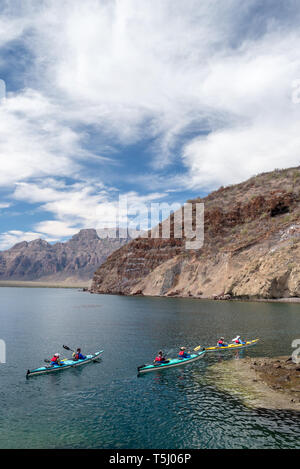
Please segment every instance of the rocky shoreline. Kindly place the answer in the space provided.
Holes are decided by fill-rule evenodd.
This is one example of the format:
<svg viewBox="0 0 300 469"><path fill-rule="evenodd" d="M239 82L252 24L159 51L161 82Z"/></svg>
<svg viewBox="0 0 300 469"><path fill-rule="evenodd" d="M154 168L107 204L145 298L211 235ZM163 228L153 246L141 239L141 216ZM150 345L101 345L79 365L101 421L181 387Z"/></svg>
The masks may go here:
<svg viewBox="0 0 300 469"><path fill-rule="evenodd" d="M137 296L164 298L162 297L170 298L184 298L197 300L222 301L232 301L255 302L264 302L287 303L300 303L300 297L295 297L271 298L256 298L234 297L227 295L218 295L206 297L193 295L182 295L178 294L160 295L147 295L140 291L133 293L125 293L121 291L117 292L109 292L111 291L103 292L99 292L94 290L89 287L84 287L82 291L88 292L92 294L109 295L128 296Z"/></svg>
<svg viewBox="0 0 300 469"><path fill-rule="evenodd" d="M215 385L221 390L237 396L242 400L244 404L250 407L257 408L300 411L300 365L293 362L289 357L285 357L267 358L263 357L259 358L252 358L236 359L220 362L210 367L208 374L209 381Z"/></svg>
<svg viewBox="0 0 300 469"><path fill-rule="evenodd" d="M300 303L300 298L298 297L292 297L272 298L248 298L230 297L227 295L225 296L221 296L210 298L206 298L208 299L226 301L224 300L230 301L234 301L261 302L265 302L286 303Z"/></svg>

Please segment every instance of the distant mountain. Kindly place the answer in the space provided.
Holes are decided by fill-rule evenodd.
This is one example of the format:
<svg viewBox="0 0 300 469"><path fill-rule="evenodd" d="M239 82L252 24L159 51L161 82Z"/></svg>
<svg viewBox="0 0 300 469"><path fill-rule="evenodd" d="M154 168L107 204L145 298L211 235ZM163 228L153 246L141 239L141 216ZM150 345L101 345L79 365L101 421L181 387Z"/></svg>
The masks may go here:
<svg viewBox="0 0 300 469"><path fill-rule="evenodd" d="M267 298L300 297L300 167L260 174L239 184L221 188L205 197L189 201L193 203L202 202L205 208L204 223L204 244L201 249L189 250L185 249L185 240L174 237L176 217L170 216L171 234L170 239L159 238L135 239L110 255L95 273L91 289L93 293L116 293L129 295L170 296L208 298Z"/></svg>
<svg viewBox="0 0 300 469"><path fill-rule="evenodd" d="M59 242L55 244L49 244L47 241L40 239L28 242L24 241L17 244L5 251L0 252L0 280L38 281L54 281L52 282L68 281L77 283L86 282L92 278L95 271L106 259L112 252L118 249L128 242L128 239L108 238L100 239L95 229L83 229L66 242Z"/></svg>

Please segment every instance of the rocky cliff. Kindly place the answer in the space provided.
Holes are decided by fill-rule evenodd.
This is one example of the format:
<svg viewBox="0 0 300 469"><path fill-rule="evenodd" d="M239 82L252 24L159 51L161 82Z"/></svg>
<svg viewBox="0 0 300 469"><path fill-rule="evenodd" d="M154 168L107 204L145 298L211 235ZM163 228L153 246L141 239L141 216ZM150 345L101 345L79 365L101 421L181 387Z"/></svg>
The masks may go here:
<svg viewBox="0 0 300 469"><path fill-rule="evenodd" d="M0 252L0 280L18 280L27 281L31 280L54 281L61 281L68 280L72 282L81 281L86 281L91 280L95 271L113 251L119 248L127 242L127 239L114 239L110 238L100 239L95 229L83 229L68 241L63 243L49 244L45 240L39 239L29 242L22 242L17 244L8 250Z"/></svg>
<svg viewBox="0 0 300 469"><path fill-rule="evenodd" d="M188 202L203 202L205 207L204 244L200 250L185 250L185 239L174 239L174 217L170 216L171 230L171 239L135 239L108 257L94 275L91 291L97 293L109 293L175 296L187 296L203 298L235 297L240 298L275 298L300 296L300 167L260 174L240 184L221 188L202 199L197 199Z"/></svg>

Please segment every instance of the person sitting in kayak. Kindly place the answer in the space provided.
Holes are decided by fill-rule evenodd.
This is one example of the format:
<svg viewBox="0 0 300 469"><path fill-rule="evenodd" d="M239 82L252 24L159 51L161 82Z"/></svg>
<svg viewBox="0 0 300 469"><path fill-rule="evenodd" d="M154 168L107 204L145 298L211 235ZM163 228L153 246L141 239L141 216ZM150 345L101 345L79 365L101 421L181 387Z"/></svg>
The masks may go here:
<svg viewBox="0 0 300 469"><path fill-rule="evenodd" d="M74 360L76 361L81 359L83 360L87 357L85 356L81 353L81 349L79 348L77 348L77 351L72 354Z"/></svg>
<svg viewBox="0 0 300 469"><path fill-rule="evenodd" d="M167 359L163 356L163 352L161 351L160 350L154 361L154 364L167 363L169 362L169 360L165 360Z"/></svg>
<svg viewBox="0 0 300 469"><path fill-rule="evenodd" d="M59 353L55 353L50 362L51 364L52 365L57 364L55 365L60 365L62 364L60 358L59 359L60 355Z"/></svg>
<svg viewBox="0 0 300 469"><path fill-rule="evenodd" d="M235 337L237 338L232 339L232 343L233 342L236 344L245 344L246 342L242 340L240 336Z"/></svg>
<svg viewBox="0 0 300 469"><path fill-rule="evenodd" d="M225 347L229 345L225 342L225 341L224 337L220 337L220 338L217 343L217 346L220 347Z"/></svg>
<svg viewBox="0 0 300 469"><path fill-rule="evenodd" d="M185 358L190 358L191 355L185 352L186 348L187 347L181 347L178 355L178 358L182 359Z"/></svg>

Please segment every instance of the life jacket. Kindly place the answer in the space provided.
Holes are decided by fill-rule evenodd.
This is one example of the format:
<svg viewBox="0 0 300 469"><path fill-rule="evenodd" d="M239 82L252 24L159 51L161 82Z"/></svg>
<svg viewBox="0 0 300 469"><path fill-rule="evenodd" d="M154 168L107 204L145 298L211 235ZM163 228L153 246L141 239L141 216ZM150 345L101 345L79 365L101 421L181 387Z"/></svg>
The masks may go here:
<svg viewBox="0 0 300 469"><path fill-rule="evenodd" d="M56 363L59 357L53 356L51 360L51 362L52 362Z"/></svg>
<svg viewBox="0 0 300 469"><path fill-rule="evenodd" d="M181 350L178 355L180 356L178 357L184 357L185 353L185 351L183 350Z"/></svg>
<svg viewBox="0 0 300 469"><path fill-rule="evenodd" d="M224 341L223 340L219 340L218 343L218 345L223 345L224 343Z"/></svg>
<svg viewBox="0 0 300 469"><path fill-rule="evenodd" d="M160 362L163 361L163 357L159 356L158 355L155 359L156 362Z"/></svg>

